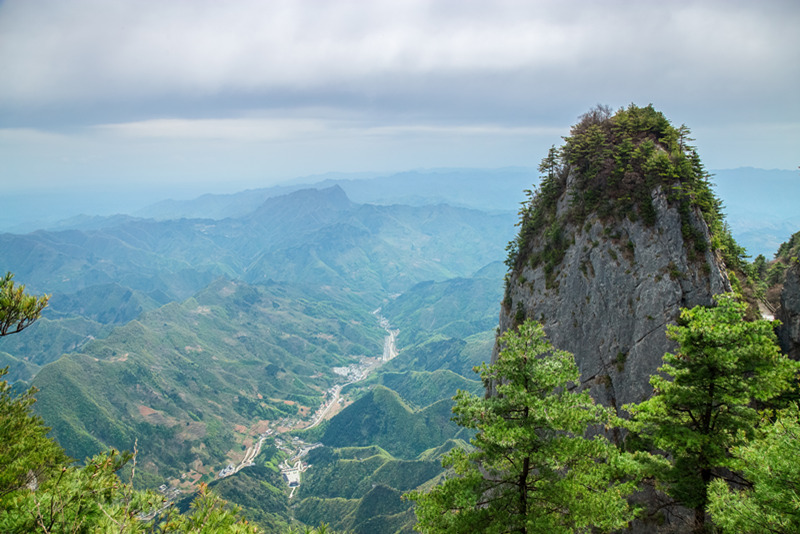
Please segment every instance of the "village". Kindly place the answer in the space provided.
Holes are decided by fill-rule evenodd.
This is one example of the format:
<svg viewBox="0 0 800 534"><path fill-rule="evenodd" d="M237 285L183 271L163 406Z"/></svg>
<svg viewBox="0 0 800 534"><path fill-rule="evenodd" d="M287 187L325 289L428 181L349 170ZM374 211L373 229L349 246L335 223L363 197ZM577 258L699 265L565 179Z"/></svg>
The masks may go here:
<svg viewBox="0 0 800 534"><path fill-rule="evenodd" d="M365 379L372 371L398 354L395 343L398 330L392 330L387 319L379 315L379 309L375 312L380 324L387 332L382 356L375 358L362 357L359 362L342 367L332 367L332 372L344 379L344 383L334 385L325 392L323 401L312 417L310 421L299 418L284 418L270 423L269 428L258 436L258 441L247 449L243 458L238 464L230 463L218 473L217 478L224 478L232 475L244 468L254 465L254 461L260 452L265 441L274 436L274 446L289 456L279 466L284 480L290 490L289 498L293 497L295 492L301 483L301 476L311 465L302 460L312 450L324 445L320 443L308 443L296 436L289 437L292 431L312 429L336 414L343 405L345 400L340 393L345 386Z"/></svg>

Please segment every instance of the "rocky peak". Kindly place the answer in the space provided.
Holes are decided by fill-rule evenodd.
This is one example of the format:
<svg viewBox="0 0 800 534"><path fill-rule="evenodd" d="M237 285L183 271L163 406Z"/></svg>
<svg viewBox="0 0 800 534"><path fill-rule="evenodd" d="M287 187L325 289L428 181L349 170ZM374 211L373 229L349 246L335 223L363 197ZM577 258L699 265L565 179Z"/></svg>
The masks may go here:
<svg viewBox="0 0 800 534"><path fill-rule="evenodd" d="M685 127L676 128L650 106L643 108L631 106L614 114L601 107L583 116L560 149L552 149L541 165L542 183L521 209L520 232L509 246L509 268L499 328L501 333L529 317L541 322L555 347L574 353L583 384L600 403L620 408L624 403L639 402L651 394L649 378L661 364L664 353L677 348L665 337L666 326L676 321L681 307L711 304L713 295L732 290L724 259L740 261L736 247L725 230L719 208Z"/></svg>

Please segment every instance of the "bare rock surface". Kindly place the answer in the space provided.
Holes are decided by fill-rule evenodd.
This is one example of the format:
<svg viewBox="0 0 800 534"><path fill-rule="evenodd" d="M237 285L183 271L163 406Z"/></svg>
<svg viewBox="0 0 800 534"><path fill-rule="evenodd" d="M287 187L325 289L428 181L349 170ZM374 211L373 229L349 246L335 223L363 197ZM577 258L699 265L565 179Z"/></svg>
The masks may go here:
<svg viewBox="0 0 800 534"><path fill-rule="evenodd" d="M713 296L731 289L724 264L709 245L706 251L691 259L683 236L680 215L661 188L656 188L651 195L657 215L654 226L617 217L605 222L591 215L580 226L568 225L563 229L571 242L554 277L548 285L543 266L530 267L530 262L510 273L504 304L500 314L500 333L514 326L522 316L540 321L555 347L573 353L581 374L581 383L597 401L619 410L624 404L643 401L653 393L648 379L661 366L663 354L676 350L676 344L666 338L666 326L676 322L682 307L711 304ZM709 240L708 229L698 209L693 209L689 221ZM568 187L558 204L558 216L566 214L570 192ZM529 244L529 255L543 248L543 237L535 236ZM498 358L496 348L492 360Z"/></svg>
<svg viewBox="0 0 800 534"><path fill-rule="evenodd" d="M780 305L776 318L782 323L778 330L778 335L782 350L792 359L800 360L800 264L796 263L787 270L781 294Z"/></svg>

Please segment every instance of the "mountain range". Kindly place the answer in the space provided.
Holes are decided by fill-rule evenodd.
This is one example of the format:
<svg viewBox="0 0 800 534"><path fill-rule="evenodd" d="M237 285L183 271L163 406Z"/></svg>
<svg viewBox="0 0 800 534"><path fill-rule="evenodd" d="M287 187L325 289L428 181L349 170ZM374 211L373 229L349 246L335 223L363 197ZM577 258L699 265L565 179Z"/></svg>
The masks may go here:
<svg viewBox="0 0 800 534"><path fill-rule="evenodd" d="M415 518L402 492L434 483L442 474L439 458L453 446L463 446L470 436L449 420L451 397L459 389L480 393L483 386L471 369L491 356L499 313L511 322L515 310L503 308L506 244L514 237L518 203L538 181L530 169L453 170L411 172L380 178L323 177L314 188L301 183L228 195L206 195L195 200L158 203L133 215L76 218L25 234L0 233L0 269L13 272L30 292L53 294L43 317L21 335L0 339L0 365L10 365L9 378L20 387L33 383L38 389L36 409L61 445L78 460L108 447L139 450L138 483L151 487L165 484L189 491L199 480L208 482L225 497L244 507L245 515L268 529L296 520L312 525L324 521L353 532L409 532ZM716 187L725 204L730 227L751 253L768 255L799 225L792 202L800 182L792 171L716 171ZM281 435L323 444L309 452L302 484L290 499L278 466L289 458L275 434L266 437L253 465L223 479L216 475L226 464L239 462L260 438L282 425ZM302 431L336 384L343 387L332 418L308 430ZM387 329L395 331L399 355L377 367L374 362L385 352ZM372 373L346 384L336 369L368 364Z"/></svg>

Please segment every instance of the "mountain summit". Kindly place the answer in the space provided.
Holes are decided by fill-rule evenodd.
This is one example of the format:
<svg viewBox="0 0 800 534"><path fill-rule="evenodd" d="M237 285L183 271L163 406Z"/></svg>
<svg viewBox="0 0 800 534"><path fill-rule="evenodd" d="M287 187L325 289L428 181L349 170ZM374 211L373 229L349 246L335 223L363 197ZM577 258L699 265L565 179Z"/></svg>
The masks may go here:
<svg viewBox="0 0 800 534"><path fill-rule="evenodd" d="M589 388L595 399L614 408L646 399L652 392L648 379L662 363L662 356L676 347L665 335L667 325L676 321L681 307L712 304L712 296L729 290L738 283L725 264L739 263L741 252L724 227L718 201L711 190L708 179L685 126L677 128L651 106L640 108L632 105L613 114L601 106L582 116L560 148L552 148L540 167L543 181L520 210L519 234L508 246L506 289L499 324L500 334L530 317L541 322L554 346L573 353L580 370L582 385Z"/></svg>

